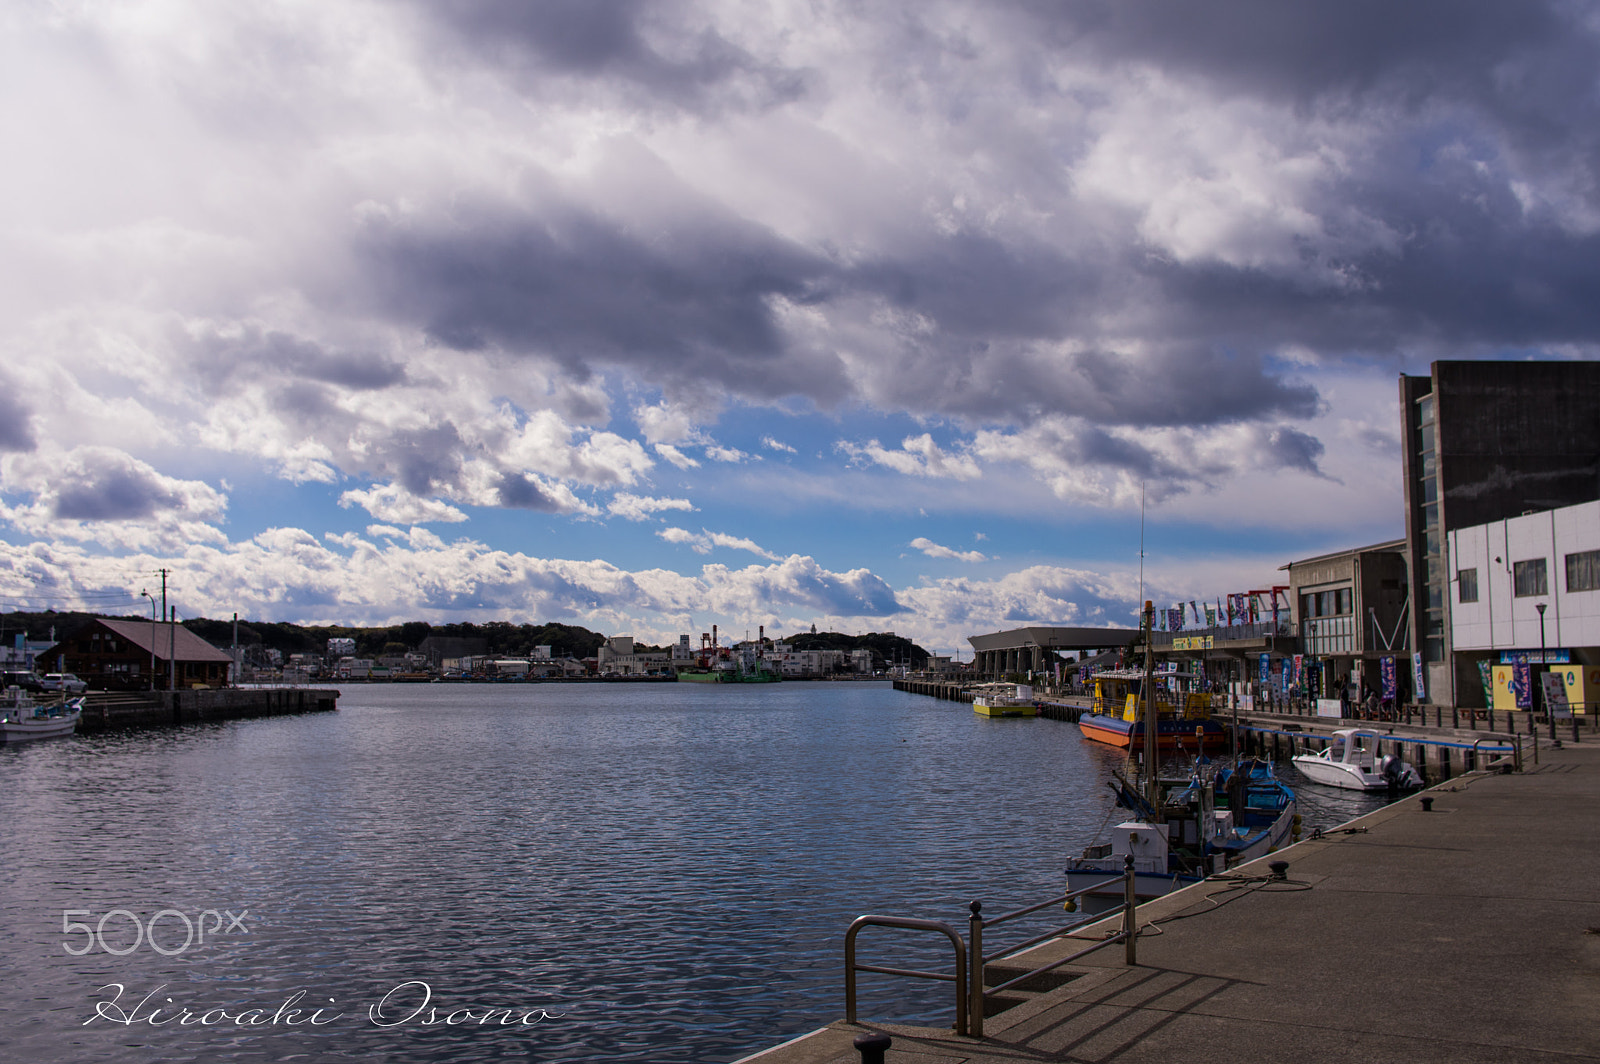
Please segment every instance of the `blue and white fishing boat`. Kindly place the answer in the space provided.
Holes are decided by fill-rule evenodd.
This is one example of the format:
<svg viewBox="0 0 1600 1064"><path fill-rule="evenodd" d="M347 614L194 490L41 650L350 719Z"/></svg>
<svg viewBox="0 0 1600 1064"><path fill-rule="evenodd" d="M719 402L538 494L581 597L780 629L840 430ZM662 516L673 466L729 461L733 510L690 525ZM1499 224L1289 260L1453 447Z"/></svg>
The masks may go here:
<svg viewBox="0 0 1600 1064"><path fill-rule="evenodd" d="M1185 780L1162 780L1159 809L1119 773L1110 785L1117 793L1116 805L1134 814L1113 829L1110 842L1089 847L1066 867L1069 893L1122 874L1126 857L1133 856L1136 894L1141 904L1287 846L1298 837L1300 824L1294 791L1276 777L1269 762L1250 758L1206 776L1204 764ZM1123 886L1118 882L1083 897L1084 912L1102 912L1122 903Z"/></svg>
<svg viewBox="0 0 1600 1064"><path fill-rule="evenodd" d="M16 687L6 689L0 703L0 742L10 743L31 739L52 737L73 734L80 718L84 701L82 697L40 704L28 693Z"/></svg>

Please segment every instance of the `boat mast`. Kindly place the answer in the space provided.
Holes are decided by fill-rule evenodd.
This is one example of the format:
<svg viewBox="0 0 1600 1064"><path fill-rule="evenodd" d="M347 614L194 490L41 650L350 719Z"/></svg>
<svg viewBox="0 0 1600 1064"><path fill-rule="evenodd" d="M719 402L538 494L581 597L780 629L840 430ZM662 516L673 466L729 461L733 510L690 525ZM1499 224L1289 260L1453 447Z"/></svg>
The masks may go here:
<svg viewBox="0 0 1600 1064"><path fill-rule="evenodd" d="M1152 809L1159 809L1159 785L1157 775L1158 752L1155 707L1153 691L1153 638L1152 634L1154 615L1153 602L1147 599L1144 603L1142 621L1145 654L1144 675L1142 690L1144 702L1143 710L1145 763L1147 798Z"/></svg>

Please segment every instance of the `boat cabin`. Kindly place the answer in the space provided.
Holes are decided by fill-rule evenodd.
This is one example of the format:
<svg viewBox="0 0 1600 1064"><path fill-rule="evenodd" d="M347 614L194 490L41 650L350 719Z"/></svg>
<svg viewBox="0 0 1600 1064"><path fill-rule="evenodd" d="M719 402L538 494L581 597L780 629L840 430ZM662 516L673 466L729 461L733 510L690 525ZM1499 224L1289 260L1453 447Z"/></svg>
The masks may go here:
<svg viewBox="0 0 1600 1064"><path fill-rule="evenodd" d="M1192 672L1164 672L1153 674L1155 710L1158 718L1198 720L1210 719L1211 714L1211 694L1193 689L1199 676ZM1093 712L1127 721L1139 721L1142 707L1142 693L1146 673L1138 669L1118 669L1095 673Z"/></svg>

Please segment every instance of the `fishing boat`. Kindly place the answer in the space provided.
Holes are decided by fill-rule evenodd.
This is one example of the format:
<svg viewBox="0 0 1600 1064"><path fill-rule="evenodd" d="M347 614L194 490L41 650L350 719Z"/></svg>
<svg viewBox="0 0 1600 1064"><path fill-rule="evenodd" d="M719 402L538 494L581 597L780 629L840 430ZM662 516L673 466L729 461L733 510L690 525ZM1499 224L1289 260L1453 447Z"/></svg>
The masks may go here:
<svg viewBox="0 0 1600 1064"><path fill-rule="evenodd" d="M975 712L989 717L1037 717L1039 713L1031 685L1019 684L994 684L981 687L974 695L972 704Z"/></svg>
<svg viewBox="0 0 1600 1064"><path fill-rule="evenodd" d="M1116 805L1134 814L1113 829L1110 842L1088 847L1066 867L1069 893L1123 874L1126 857L1134 857L1135 893L1140 903L1165 895L1237 865L1270 854L1296 840L1301 826L1293 789L1277 779L1269 762L1251 758L1208 774L1202 762L1188 778L1161 780L1159 802L1155 806L1119 772L1110 785L1117 793ZM1120 880L1083 896L1080 907L1089 914L1104 912L1122 903L1124 888Z"/></svg>
<svg viewBox="0 0 1600 1064"><path fill-rule="evenodd" d="M82 697L45 703L36 702L30 694L17 687L9 687L0 701L0 742L10 743L34 739L69 735L73 733L80 719L84 700Z"/></svg>
<svg viewBox="0 0 1600 1064"><path fill-rule="evenodd" d="M1155 716L1156 745L1159 751L1189 750L1198 753L1220 750L1227 743L1227 734L1221 723L1211 718L1212 694L1191 689L1198 678L1191 672L1151 673L1136 669L1118 669L1096 673L1092 710L1082 715L1078 723L1083 737L1142 754L1145 741L1143 713L1145 684L1153 686L1151 702Z"/></svg>
<svg viewBox="0 0 1600 1064"><path fill-rule="evenodd" d="M1364 729L1343 729L1332 732L1331 743L1320 752L1296 755L1291 760L1296 769L1313 782L1344 789L1364 791L1395 790L1415 790L1424 786L1424 780L1412 765L1393 755L1378 757L1377 750L1380 737L1376 732Z"/></svg>

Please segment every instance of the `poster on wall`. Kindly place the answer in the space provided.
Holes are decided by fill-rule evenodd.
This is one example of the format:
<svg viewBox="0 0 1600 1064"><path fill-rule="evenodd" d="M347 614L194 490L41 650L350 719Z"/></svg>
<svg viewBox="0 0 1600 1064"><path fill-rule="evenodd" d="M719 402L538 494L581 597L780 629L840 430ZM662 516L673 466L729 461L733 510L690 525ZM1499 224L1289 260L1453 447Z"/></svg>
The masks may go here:
<svg viewBox="0 0 1600 1064"><path fill-rule="evenodd" d="M1414 653L1413 661L1414 700L1419 703L1427 701L1426 688L1424 680L1422 655Z"/></svg>
<svg viewBox="0 0 1600 1064"><path fill-rule="evenodd" d="M1393 656L1385 656L1380 658L1381 698L1388 700L1395 700L1398 695L1396 661Z"/></svg>

